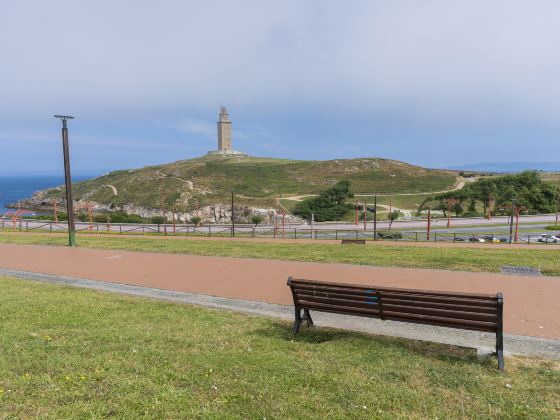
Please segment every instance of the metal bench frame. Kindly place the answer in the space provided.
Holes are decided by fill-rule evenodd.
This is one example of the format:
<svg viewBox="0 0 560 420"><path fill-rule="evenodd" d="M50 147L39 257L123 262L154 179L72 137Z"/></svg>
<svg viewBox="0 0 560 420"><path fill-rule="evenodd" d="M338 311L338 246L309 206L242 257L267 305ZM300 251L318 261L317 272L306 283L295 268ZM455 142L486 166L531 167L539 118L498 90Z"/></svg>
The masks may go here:
<svg viewBox="0 0 560 420"><path fill-rule="evenodd" d="M305 321L309 327L314 324L309 310L405 322L496 333L496 352L499 370L504 370L503 345L503 294L482 294L443 292L412 289L390 288L299 279L289 277L288 282L294 300L295 320L293 326L293 335L298 334L301 323Z"/></svg>

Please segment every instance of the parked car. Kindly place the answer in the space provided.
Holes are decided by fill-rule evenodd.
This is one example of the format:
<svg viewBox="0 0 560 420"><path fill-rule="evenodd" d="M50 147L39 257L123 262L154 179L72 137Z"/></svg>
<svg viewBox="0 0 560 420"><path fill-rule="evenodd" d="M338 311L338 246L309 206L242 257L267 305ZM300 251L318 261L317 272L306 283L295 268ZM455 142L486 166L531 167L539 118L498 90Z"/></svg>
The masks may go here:
<svg viewBox="0 0 560 420"><path fill-rule="evenodd" d="M485 242L485 240L481 238L470 236L466 237L459 237L455 238L455 241L461 241L476 242L481 243Z"/></svg>
<svg viewBox="0 0 560 420"><path fill-rule="evenodd" d="M509 238L505 237L498 237L490 235L487 235L482 237L482 240L483 238L485 242L496 243L502 243L509 242Z"/></svg>
<svg viewBox="0 0 560 420"><path fill-rule="evenodd" d="M486 240L482 238L476 237L470 237L467 239L469 242L473 242L482 243L486 242Z"/></svg>
<svg viewBox="0 0 560 420"><path fill-rule="evenodd" d="M560 237L549 234L541 234L540 237L538 237L537 241L539 242L550 243L560 243Z"/></svg>

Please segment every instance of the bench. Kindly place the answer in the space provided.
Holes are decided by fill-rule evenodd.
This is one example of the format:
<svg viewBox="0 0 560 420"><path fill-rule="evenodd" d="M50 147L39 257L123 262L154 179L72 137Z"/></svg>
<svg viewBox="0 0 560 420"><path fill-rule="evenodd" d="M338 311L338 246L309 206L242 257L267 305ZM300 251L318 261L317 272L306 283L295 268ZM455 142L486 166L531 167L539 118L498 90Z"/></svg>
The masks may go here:
<svg viewBox="0 0 560 420"><path fill-rule="evenodd" d="M295 311L295 321L293 327L293 335L297 334L303 320L310 326L314 324L309 310L405 322L496 333L496 352L499 370L504 370L503 347L503 293L490 294L452 293L410 289L390 288L297 279L290 277L288 283L292 293Z"/></svg>
<svg viewBox="0 0 560 420"><path fill-rule="evenodd" d="M364 239L342 239L341 242L341 244L359 244L364 245L366 244L366 240Z"/></svg>

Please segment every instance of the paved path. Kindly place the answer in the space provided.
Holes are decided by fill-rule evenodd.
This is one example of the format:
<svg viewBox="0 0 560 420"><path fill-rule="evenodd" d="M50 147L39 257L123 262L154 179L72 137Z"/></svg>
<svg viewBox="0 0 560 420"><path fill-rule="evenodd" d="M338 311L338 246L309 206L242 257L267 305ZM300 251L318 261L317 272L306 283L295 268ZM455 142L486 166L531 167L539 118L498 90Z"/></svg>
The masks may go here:
<svg viewBox="0 0 560 420"><path fill-rule="evenodd" d="M0 274L27 279L104 291L152 298L225 310L240 312L289 320L293 320L293 309L289 306L252 301L165 290L103 281L11 270L0 268ZM463 347L475 348L480 355L491 355L494 351L495 335L490 333L462 330L448 328L373 319L324 313L314 313L314 325L370 333L376 335L385 335L417 340L429 341ZM560 360L560 340L520 336L505 333L504 338L505 353Z"/></svg>
<svg viewBox="0 0 560 420"><path fill-rule="evenodd" d="M258 259L246 259L181 255L58 247L0 244L0 267L31 272L44 273L193 293L285 305L292 305L292 299L286 281L288 276L300 277L330 281L445 291L492 293L503 291L505 300L505 332L519 335L560 339L560 277L530 277L483 273L472 273L437 270L407 269L337 264L308 263Z"/></svg>

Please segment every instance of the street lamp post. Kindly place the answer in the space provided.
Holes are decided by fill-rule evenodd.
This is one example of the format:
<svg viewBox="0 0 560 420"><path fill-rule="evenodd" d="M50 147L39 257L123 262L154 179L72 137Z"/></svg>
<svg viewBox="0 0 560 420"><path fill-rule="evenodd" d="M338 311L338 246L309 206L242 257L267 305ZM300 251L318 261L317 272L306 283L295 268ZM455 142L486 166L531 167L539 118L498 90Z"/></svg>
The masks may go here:
<svg viewBox="0 0 560 420"><path fill-rule="evenodd" d="M514 221L515 203L516 199L512 199L511 202L511 213L510 226L509 243L512 244L513 242L513 227Z"/></svg>
<svg viewBox="0 0 560 420"><path fill-rule="evenodd" d="M554 224L558 226L558 206L560 203L560 188L558 191L558 194L556 198L556 218L554 222Z"/></svg>
<svg viewBox="0 0 560 420"><path fill-rule="evenodd" d="M56 115L53 117L60 119L63 125L62 130L63 153L64 157L65 183L66 193L69 239L69 246L73 247L76 246L74 214L72 192L70 162L69 150L68 135L67 121L74 118L73 116L61 115Z"/></svg>
<svg viewBox="0 0 560 420"><path fill-rule="evenodd" d="M231 194L231 210L232 216L231 214L232 228L232 237L235 237L235 222L234 203L234 192L232 189Z"/></svg>
<svg viewBox="0 0 560 420"><path fill-rule="evenodd" d="M377 196L375 193L374 198L374 240L378 239L377 238Z"/></svg>

